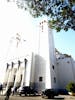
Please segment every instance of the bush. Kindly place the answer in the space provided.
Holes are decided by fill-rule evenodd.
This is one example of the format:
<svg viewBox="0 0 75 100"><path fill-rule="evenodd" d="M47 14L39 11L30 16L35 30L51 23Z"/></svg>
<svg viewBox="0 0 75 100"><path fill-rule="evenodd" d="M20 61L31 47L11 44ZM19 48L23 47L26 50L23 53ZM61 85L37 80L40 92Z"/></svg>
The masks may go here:
<svg viewBox="0 0 75 100"><path fill-rule="evenodd" d="M73 82L71 82L67 84L66 88L68 92L70 92L75 93L75 83Z"/></svg>

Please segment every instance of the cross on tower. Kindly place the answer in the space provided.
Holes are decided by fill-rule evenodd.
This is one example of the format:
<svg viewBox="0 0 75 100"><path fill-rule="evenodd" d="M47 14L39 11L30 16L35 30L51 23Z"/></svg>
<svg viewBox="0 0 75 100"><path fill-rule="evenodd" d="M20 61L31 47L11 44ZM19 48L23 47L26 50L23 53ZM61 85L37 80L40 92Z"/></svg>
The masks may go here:
<svg viewBox="0 0 75 100"><path fill-rule="evenodd" d="M18 48L19 42L21 41L21 37L18 32L16 35L17 45Z"/></svg>
<svg viewBox="0 0 75 100"><path fill-rule="evenodd" d="M46 20L42 20L44 21L40 22L40 26L43 33L44 27L44 23L48 23L47 22Z"/></svg>

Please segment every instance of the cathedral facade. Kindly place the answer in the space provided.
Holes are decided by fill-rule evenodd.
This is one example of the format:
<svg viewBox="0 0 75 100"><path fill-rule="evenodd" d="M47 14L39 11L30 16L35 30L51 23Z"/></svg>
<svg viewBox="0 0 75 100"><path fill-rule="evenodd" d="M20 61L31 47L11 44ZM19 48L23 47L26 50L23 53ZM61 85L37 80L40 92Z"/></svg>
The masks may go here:
<svg viewBox="0 0 75 100"><path fill-rule="evenodd" d="M48 21L47 19L42 19L39 23L39 34L38 32L37 36L35 32L34 38L35 38L33 42L33 49L27 52L27 53L24 57L19 59L15 61L14 60L10 62L7 63L7 65L5 77L4 82L6 88L7 86L7 88L11 85L13 85L13 89L15 87L30 86L34 88L38 91L42 91L43 89L50 88L57 88L58 86L58 84L57 69L56 62L55 51L53 37L52 30L49 28Z"/></svg>

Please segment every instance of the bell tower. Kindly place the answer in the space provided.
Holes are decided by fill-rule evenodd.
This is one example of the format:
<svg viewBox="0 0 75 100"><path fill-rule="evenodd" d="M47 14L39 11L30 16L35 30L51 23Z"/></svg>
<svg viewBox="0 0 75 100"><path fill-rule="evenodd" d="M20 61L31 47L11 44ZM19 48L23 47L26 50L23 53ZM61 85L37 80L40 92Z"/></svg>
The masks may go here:
<svg viewBox="0 0 75 100"><path fill-rule="evenodd" d="M35 35L35 38L39 38L37 40L37 49L35 49L34 54L34 65L32 66L31 77L31 84L36 90L40 91L47 88L57 88L57 70L56 65L55 50L53 36L52 31L49 27L48 19L46 18L44 18L40 20L39 23L39 30L38 35ZM35 52L38 51L37 53ZM33 75L34 72L34 77Z"/></svg>

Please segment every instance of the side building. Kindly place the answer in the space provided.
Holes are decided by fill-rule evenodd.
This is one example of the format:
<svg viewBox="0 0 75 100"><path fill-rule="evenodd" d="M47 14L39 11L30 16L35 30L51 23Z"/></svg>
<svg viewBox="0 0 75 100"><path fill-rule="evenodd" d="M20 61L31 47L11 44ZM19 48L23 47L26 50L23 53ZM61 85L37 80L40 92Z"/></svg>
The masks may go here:
<svg viewBox="0 0 75 100"><path fill-rule="evenodd" d="M65 89L67 84L70 82L75 82L75 62L73 58L69 55L60 53L60 52L56 50L56 59L58 74L58 78L59 88L61 89Z"/></svg>

